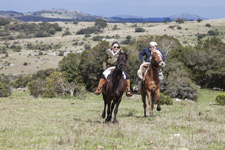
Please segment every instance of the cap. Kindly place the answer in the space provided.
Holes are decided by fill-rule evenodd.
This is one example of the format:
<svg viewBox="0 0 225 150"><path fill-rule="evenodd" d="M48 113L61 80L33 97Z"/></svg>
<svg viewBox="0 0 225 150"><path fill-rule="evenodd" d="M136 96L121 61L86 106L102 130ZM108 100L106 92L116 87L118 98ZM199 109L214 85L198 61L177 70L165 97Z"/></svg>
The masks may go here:
<svg viewBox="0 0 225 150"><path fill-rule="evenodd" d="M157 46L157 43L153 41L149 43L151 47L152 46Z"/></svg>

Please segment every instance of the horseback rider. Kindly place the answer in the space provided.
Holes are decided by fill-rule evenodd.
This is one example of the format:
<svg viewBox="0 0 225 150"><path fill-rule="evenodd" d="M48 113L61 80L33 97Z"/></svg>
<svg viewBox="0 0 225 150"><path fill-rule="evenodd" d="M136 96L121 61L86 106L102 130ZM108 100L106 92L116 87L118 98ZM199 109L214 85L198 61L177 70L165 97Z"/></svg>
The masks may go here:
<svg viewBox="0 0 225 150"><path fill-rule="evenodd" d="M152 54L152 50L160 52L162 56L162 59L163 63L161 64L163 68L165 65L164 60L165 62L165 56L161 50L159 49L158 48L158 44L154 41L152 41L148 44L150 44L150 47L147 47L142 50L139 54L139 59L141 60L142 64L150 64ZM163 76L162 69L160 69L159 72L160 86L160 90L162 91L166 90L165 89L162 84L163 84ZM143 58L145 55L145 59Z"/></svg>
<svg viewBox="0 0 225 150"><path fill-rule="evenodd" d="M106 52L103 63L103 68L105 71L103 73L98 85L98 87L95 92L96 95L98 95L100 94L105 83L108 75L110 74L112 69L115 69L116 62L119 56L119 53L122 52L123 52L121 48L120 50L120 46L118 42L113 42L110 49L107 49ZM132 96L132 94L130 88L130 79L128 75L125 71L123 71L125 75L126 81L126 94L128 97Z"/></svg>

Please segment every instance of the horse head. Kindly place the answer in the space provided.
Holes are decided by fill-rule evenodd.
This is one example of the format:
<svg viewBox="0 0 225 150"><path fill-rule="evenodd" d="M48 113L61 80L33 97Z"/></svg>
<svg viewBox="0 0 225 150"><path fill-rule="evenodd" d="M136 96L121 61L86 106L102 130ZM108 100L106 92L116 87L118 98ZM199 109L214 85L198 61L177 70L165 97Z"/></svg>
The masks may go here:
<svg viewBox="0 0 225 150"><path fill-rule="evenodd" d="M162 54L158 51L152 50L152 55L151 64L155 66L163 66L164 64L162 58Z"/></svg>
<svg viewBox="0 0 225 150"><path fill-rule="evenodd" d="M123 69L126 65L127 57L127 53L125 52L121 52L120 51L119 56L116 63L116 69L119 70L123 70Z"/></svg>

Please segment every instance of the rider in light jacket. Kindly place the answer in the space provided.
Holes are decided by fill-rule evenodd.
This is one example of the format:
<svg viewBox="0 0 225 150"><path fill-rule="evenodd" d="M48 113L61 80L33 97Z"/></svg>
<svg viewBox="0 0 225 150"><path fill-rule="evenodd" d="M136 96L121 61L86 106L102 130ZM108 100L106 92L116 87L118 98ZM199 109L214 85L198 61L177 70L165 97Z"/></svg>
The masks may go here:
<svg viewBox="0 0 225 150"><path fill-rule="evenodd" d="M106 52L103 63L103 69L106 71L104 71L102 76L99 82L98 87L95 92L96 95L99 95L101 93L103 86L105 83L107 77L111 72L111 70L115 68L116 62L119 56L119 54L120 50L122 53L122 50L120 48L120 46L118 42L113 42L111 46L111 49L106 50ZM124 71L125 76L126 80L126 94L128 97L132 96L132 94L130 88L130 79L127 73Z"/></svg>

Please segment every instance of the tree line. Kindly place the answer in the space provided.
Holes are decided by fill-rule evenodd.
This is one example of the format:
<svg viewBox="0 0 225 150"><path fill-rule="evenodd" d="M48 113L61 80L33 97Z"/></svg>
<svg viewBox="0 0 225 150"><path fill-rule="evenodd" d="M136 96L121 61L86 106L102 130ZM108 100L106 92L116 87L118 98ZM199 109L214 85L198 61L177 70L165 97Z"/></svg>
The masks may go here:
<svg viewBox="0 0 225 150"><path fill-rule="evenodd" d="M174 97L185 99L197 100L198 96L197 90L197 86L208 88L218 87L224 89L225 87L225 57L224 59L225 51L225 44L220 39L213 37L203 41L199 40L197 45L193 47L189 46L184 48L177 39L167 36L141 36L138 40L131 42L127 45L121 48L128 53L128 60L126 70L131 79L132 87L136 86L138 80L137 71L141 63L138 57L139 52L144 48L148 46L150 41L154 40L158 43L159 47L166 55L166 65L164 72L165 79L164 84L166 88L165 94ZM103 71L102 63L105 52L110 46L110 43L106 41L102 41L90 50L86 50L81 54L70 53L59 62L57 69L53 69L41 70L29 77L26 76L18 78L14 81L14 86L21 87L17 84L21 82L21 86L25 86L24 83L27 83L31 94L36 97L40 96L45 97L51 97L71 95L83 97L85 91L92 91L97 85L99 79ZM9 79L5 76L1 76L1 81L0 96L6 96L10 95L10 89L8 85Z"/></svg>

